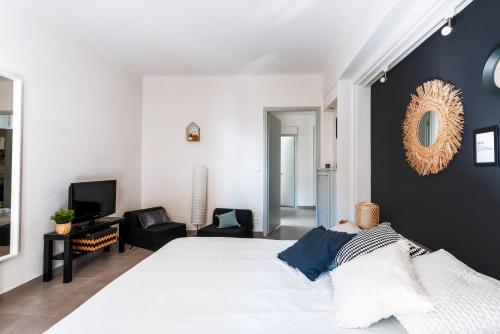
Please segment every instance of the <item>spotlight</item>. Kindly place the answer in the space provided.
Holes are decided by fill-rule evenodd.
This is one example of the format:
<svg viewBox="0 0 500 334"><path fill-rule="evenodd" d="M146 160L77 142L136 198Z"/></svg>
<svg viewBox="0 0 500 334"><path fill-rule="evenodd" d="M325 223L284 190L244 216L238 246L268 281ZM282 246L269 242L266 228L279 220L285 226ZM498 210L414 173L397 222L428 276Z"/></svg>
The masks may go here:
<svg viewBox="0 0 500 334"><path fill-rule="evenodd" d="M453 27L451 22L451 18L452 17L448 18L448 23L441 29L441 33L443 36L447 36L451 34L453 30Z"/></svg>
<svg viewBox="0 0 500 334"><path fill-rule="evenodd" d="M385 71L384 70L383 75L380 79L379 81L380 83L384 83L388 80L387 75L387 71Z"/></svg>

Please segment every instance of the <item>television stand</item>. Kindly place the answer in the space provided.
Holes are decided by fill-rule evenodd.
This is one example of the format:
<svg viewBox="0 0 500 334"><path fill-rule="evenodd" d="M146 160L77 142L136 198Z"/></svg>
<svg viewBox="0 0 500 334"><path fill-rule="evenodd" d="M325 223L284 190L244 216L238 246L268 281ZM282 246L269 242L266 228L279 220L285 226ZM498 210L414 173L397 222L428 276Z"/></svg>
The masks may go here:
<svg viewBox="0 0 500 334"><path fill-rule="evenodd" d="M45 233L44 238L43 276L43 281L46 282L52 280L53 272L53 260L63 260L63 282L68 283L72 281L72 261L76 259L92 253L93 252L75 252L72 245L73 239L79 238L86 234L97 232L118 224L124 221L124 217L103 217L94 221L95 224L79 226L75 224L69 233L64 235L60 235L55 232ZM63 241L64 245L64 252L53 255L54 246L53 245L54 241ZM119 250L120 253L124 252L125 248L123 239L120 235L118 238ZM110 252L110 246L106 246L103 252Z"/></svg>

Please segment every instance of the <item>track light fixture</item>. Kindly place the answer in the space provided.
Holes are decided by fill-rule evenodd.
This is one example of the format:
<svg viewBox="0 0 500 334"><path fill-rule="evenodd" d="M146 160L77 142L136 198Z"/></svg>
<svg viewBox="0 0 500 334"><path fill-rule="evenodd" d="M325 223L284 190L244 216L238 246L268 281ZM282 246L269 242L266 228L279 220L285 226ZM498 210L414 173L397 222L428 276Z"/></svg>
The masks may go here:
<svg viewBox="0 0 500 334"><path fill-rule="evenodd" d="M453 30L452 21L451 23L452 18L451 17L447 19L447 24L441 28L441 33L443 36L447 36L451 34Z"/></svg>
<svg viewBox="0 0 500 334"><path fill-rule="evenodd" d="M388 80L387 75L387 70L384 70L383 73L383 75L379 80L380 83L384 83Z"/></svg>

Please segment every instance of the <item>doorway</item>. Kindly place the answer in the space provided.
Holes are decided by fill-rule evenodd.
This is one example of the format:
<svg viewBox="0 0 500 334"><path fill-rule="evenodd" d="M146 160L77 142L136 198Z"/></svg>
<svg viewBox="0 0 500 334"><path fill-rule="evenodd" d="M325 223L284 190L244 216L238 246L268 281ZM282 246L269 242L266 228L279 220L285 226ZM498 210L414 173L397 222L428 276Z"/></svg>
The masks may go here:
<svg viewBox="0 0 500 334"><path fill-rule="evenodd" d="M305 107L303 108L265 108L264 112L265 122L265 190L263 230L266 236L282 239L297 239L317 225L316 221L316 198L315 194L316 180L316 169L319 145L319 107Z"/></svg>

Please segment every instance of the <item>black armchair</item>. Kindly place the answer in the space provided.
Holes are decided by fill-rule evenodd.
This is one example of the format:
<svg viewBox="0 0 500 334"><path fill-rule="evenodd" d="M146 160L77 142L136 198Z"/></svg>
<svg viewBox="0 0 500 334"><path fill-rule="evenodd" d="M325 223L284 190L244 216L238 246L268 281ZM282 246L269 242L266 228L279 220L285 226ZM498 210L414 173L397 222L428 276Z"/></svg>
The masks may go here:
<svg viewBox="0 0 500 334"><path fill-rule="evenodd" d="M162 207L154 207L140 210L129 211L124 214L125 221L120 224L120 237L122 237L125 243L143 248L154 251L157 250L173 239L187 236L186 225L184 224L174 222L151 226L146 229L142 227L136 213L152 211L163 209Z"/></svg>
<svg viewBox="0 0 500 334"><path fill-rule="evenodd" d="M217 215L224 214L235 209L220 208L216 208L213 213L212 218L212 224L209 225L202 228L198 231L198 236L203 237L225 237L248 238L253 238L253 215L251 210L241 209L236 209L236 218L241 227L231 227L219 229L219 223Z"/></svg>

